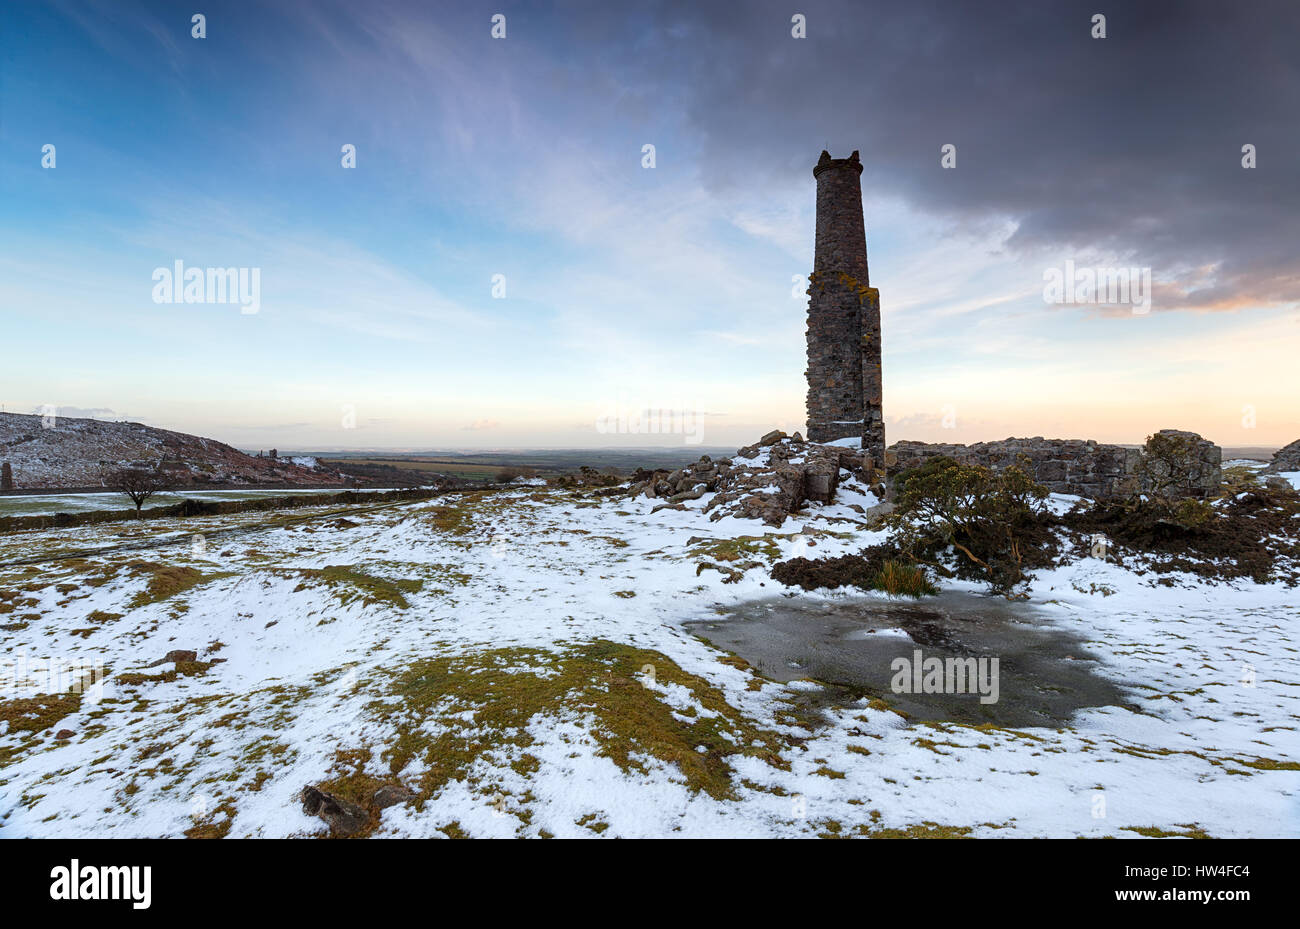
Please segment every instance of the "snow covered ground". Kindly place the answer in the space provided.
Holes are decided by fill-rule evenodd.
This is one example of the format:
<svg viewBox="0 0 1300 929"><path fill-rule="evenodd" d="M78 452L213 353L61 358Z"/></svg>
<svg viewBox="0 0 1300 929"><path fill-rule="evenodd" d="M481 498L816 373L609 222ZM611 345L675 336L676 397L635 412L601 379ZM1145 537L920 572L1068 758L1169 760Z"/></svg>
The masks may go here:
<svg viewBox="0 0 1300 929"><path fill-rule="evenodd" d="M116 510L131 509L133 505L123 494L108 491L91 493L18 494L0 497L0 516L48 515L61 512L76 513L104 510ZM175 505L189 499L217 502L279 496L320 494L336 494L352 488L335 487L261 488L218 490L199 490L159 493L145 502L144 510ZM380 492L394 488L367 487L357 488L356 492Z"/></svg>
<svg viewBox="0 0 1300 929"><path fill-rule="evenodd" d="M50 695L48 684L0 694L0 836L288 836L326 834L325 823L304 813L297 794L310 783L364 803L377 787L402 785L414 798L374 812L374 836L813 836L817 835L1132 836L1143 835L1296 836L1300 830L1300 592L1243 582L1213 586L1176 574L1173 587L1090 558L1036 577L1032 604L1058 624L1083 635L1105 674L1132 694L1130 708L1093 707L1056 730L909 724L879 699L834 706L817 719L798 710L817 682L773 683L690 633L684 624L784 590L763 568L777 560L849 553L877 540L860 511L877 501L850 481L839 499L777 529L730 517L713 523L698 512L706 499L651 514L656 502L535 487L377 508L327 509L314 520L253 514L11 534L0 539L0 649L11 665L105 668L102 692ZM753 565L735 582L704 564ZM877 594L836 592L822 597L871 605ZM197 660L155 664L173 650L194 650ZM89 547L100 554L68 559L67 551Z"/></svg>

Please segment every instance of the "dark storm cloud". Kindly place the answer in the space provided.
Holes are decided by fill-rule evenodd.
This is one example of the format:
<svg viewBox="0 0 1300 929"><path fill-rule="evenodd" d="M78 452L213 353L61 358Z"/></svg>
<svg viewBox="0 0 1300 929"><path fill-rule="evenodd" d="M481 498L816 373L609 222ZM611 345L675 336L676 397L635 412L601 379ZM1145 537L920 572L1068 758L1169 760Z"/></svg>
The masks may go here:
<svg viewBox="0 0 1300 929"><path fill-rule="evenodd" d="M824 145L839 157L861 150L864 191L900 196L915 208L964 222L1008 218L1019 224L1006 246L1025 255L1038 248L1113 252L1171 282L1157 293L1157 307L1229 308L1300 300L1300 4L1293 2L963 2L671 3L646 8L639 48L654 55L629 55L627 68L652 85L682 87L686 119L701 141L705 179L715 189L807 175ZM628 39L630 24L604 31L588 22L579 35ZM798 11L807 15L807 40L790 38L790 17ZM957 145L958 169L940 169L940 146ZM1243 170L1241 148L1248 142L1258 149L1258 169ZM1091 38L1091 16L1105 13L1108 38Z"/></svg>

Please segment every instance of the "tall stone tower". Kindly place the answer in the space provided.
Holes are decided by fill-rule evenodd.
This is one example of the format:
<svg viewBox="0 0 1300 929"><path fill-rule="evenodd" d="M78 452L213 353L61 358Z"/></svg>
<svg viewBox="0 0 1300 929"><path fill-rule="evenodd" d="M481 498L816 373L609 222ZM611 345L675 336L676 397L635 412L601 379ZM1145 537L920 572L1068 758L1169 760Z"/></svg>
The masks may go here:
<svg viewBox="0 0 1300 929"><path fill-rule="evenodd" d="M808 366L807 423L809 440L821 442L860 436L863 448L869 451L874 468L884 468L885 437L881 403L881 328L878 290L870 287L860 185L862 168L857 150L847 159L834 159L824 150L812 172L817 182L815 268L810 276L807 339Z"/></svg>

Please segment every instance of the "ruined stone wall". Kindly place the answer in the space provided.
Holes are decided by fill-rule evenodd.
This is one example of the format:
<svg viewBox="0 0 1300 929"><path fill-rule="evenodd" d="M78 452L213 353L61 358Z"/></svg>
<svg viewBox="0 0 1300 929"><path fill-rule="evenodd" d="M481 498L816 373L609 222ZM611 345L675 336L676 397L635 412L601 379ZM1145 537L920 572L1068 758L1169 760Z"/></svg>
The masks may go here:
<svg viewBox="0 0 1300 929"><path fill-rule="evenodd" d="M1029 459L1035 481L1046 486L1051 492L1076 495L1096 499L1151 491L1151 483L1148 474L1154 465L1159 472L1159 462L1150 455L1151 440L1142 448L1103 444L1088 440L1033 437L963 445L905 441L896 443L888 451L886 462L891 476L942 454L961 463L1000 469L1016 463L1021 454ZM1165 429L1151 437L1181 436L1188 440L1188 450L1176 467L1188 475L1187 486L1179 491L1203 497L1216 492L1221 481L1221 448L1193 433Z"/></svg>
<svg viewBox="0 0 1300 929"><path fill-rule="evenodd" d="M895 443L889 450L890 472L901 471L921 464L931 458L943 455L962 463L1001 469L1016 463L1019 455L1025 455L1031 463L1034 479L1055 493L1072 494L1097 499L1129 492L1136 487L1133 476L1141 459L1141 449L1115 445L1104 445L1091 440L1049 439L1033 437L963 445L957 444L935 444L907 441Z"/></svg>
<svg viewBox="0 0 1300 929"><path fill-rule="evenodd" d="M856 151L848 159L833 159L824 151L813 172L817 182L817 214L814 271L810 277L808 321L807 413L809 440L821 442L861 436L862 444L878 461L884 458L884 428L881 407L879 292L870 287L860 185L861 165Z"/></svg>

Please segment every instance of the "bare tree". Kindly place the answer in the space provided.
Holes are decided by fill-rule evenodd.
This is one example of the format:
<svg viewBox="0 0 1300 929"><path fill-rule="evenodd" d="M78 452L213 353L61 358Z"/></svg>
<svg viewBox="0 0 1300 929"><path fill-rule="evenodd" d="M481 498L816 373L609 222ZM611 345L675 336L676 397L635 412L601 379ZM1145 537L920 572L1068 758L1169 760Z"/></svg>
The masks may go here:
<svg viewBox="0 0 1300 929"><path fill-rule="evenodd" d="M113 472L108 481L109 485L130 499L135 507L139 518L144 503L156 494L169 488L168 478L160 471L137 468L126 468Z"/></svg>

